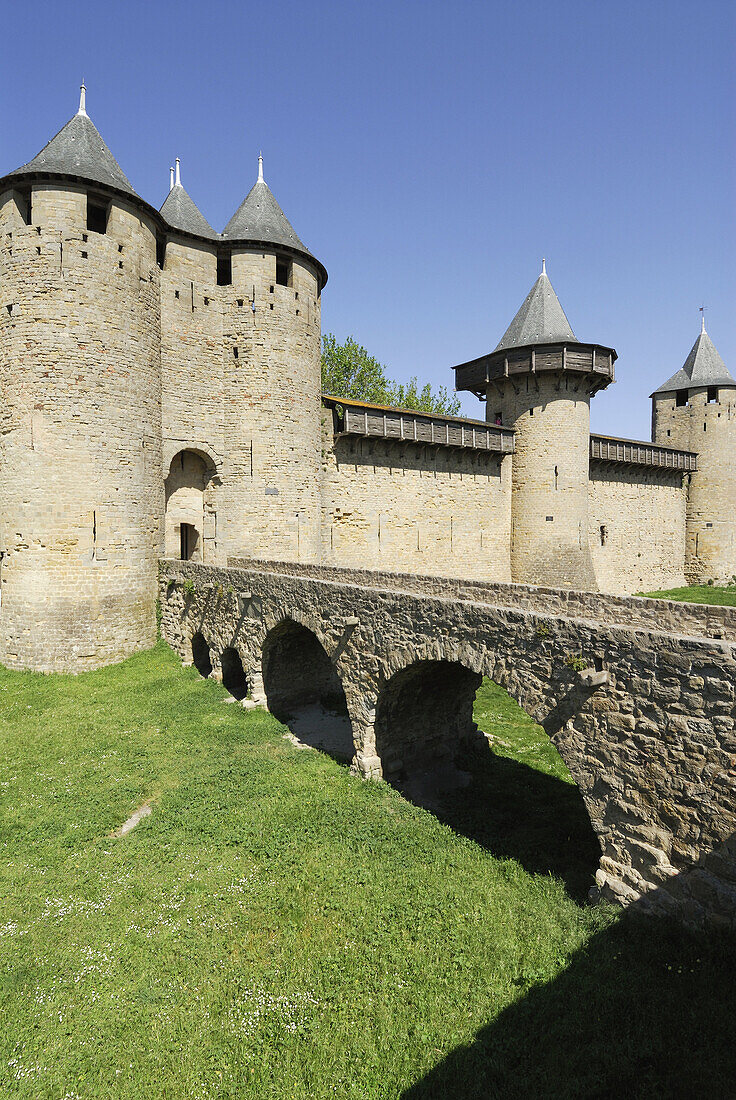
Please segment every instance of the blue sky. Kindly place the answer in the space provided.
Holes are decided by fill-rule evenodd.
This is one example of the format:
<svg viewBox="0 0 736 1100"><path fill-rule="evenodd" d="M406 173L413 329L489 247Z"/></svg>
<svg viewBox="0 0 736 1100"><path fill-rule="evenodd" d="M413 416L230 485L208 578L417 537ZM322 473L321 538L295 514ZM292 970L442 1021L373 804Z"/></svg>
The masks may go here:
<svg viewBox="0 0 736 1100"><path fill-rule="evenodd" d="M79 79L87 80L89 113L139 193L158 207L168 190L168 166L180 155L183 183L215 228L221 229L255 179L258 150L263 148L266 178L298 233L331 273L323 299L323 328L342 338L352 333L402 381L411 375L452 386L451 366L494 347L538 274L541 256L578 338L617 347L618 383L593 401L592 427L613 434L649 437L649 392L681 366L699 330L699 305L706 303L708 332L736 374L736 274L734 136L736 4L729 2L529 2L281 3L161 2L90 3L80 0L13 7L0 81L5 109L0 140L0 171L10 170L30 158L76 109ZM482 416L482 406L466 395L464 411Z"/></svg>

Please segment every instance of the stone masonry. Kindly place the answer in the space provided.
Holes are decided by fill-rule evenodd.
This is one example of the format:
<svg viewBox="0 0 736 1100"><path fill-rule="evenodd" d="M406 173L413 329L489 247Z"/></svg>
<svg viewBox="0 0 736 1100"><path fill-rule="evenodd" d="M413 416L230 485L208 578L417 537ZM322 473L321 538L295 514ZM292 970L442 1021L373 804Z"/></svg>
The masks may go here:
<svg viewBox="0 0 736 1100"><path fill-rule="evenodd" d="M366 776L381 776L387 764L396 769L396 755L418 747L406 745L407 729L417 741L438 728L432 719L445 690L456 720L446 725L445 737L472 736L472 700L481 674L499 683L548 733L579 787L602 850L595 883L605 897L674 914L694 926L712 924L736 929L736 611L693 606L679 623L671 604L659 621L648 601L568 594L527 588L523 607L515 599L516 587L413 577L408 584L388 574L257 563L245 568L221 568L169 561L161 565L160 590L163 635L187 663L192 660L192 638L204 641L216 677L223 651L237 649L256 701L267 701L269 686L263 675L262 654L274 633L296 623L326 654L343 688L353 733L356 769ZM411 691L412 713L397 711L396 677L418 677L429 667L435 669L422 690ZM309 660L307 648L284 650L298 677ZM393 716L389 728L376 729L386 711Z"/></svg>

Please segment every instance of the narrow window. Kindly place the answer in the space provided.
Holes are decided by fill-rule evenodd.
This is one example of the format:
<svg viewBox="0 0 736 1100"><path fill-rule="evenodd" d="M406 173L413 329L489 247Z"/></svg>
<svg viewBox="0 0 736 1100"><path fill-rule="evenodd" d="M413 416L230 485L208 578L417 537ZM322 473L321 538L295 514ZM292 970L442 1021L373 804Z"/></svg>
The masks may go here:
<svg viewBox="0 0 736 1100"><path fill-rule="evenodd" d="M230 254L218 256L217 263L217 285L232 285L232 263Z"/></svg>
<svg viewBox="0 0 736 1100"><path fill-rule="evenodd" d="M175 299L179 299L180 295L180 294L179 290L175 290L174 295L175 295Z"/></svg>
<svg viewBox="0 0 736 1100"><path fill-rule="evenodd" d="M495 425L501 426L503 422L502 416L502 412L500 410L495 413L494 417L494 421Z"/></svg>
<svg viewBox="0 0 736 1100"><path fill-rule="evenodd" d="M237 299L237 307L242 308L244 303L244 299Z"/></svg>
<svg viewBox="0 0 736 1100"><path fill-rule="evenodd" d="M157 237L156 244L156 262L159 269L163 270L165 265L166 251L166 239L163 237Z"/></svg>
<svg viewBox="0 0 736 1100"><path fill-rule="evenodd" d="M292 266L290 261L277 258L276 265L276 282L278 285L291 286Z"/></svg>
<svg viewBox="0 0 736 1100"><path fill-rule="evenodd" d="M233 347L233 354L235 359L238 359L239 355L239 351L237 347Z"/></svg>
<svg viewBox="0 0 736 1100"><path fill-rule="evenodd" d="M676 407L685 407L688 403L688 389L682 389L677 391L676 392Z"/></svg>
<svg viewBox="0 0 736 1100"><path fill-rule="evenodd" d="M554 470L554 487L556 491L558 488L558 467L559 466L555 465Z"/></svg>
<svg viewBox="0 0 736 1100"><path fill-rule="evenodd" d="M717 387L708 387L707 392L707 399L708 403L713 403L718 401L718 391Z"/></svg>
<svg viewBox="0 0 736 1100"><path fill-rule="evenodd" d="M534 416L534 407L530 408L530 416Z"/></svg>
<svg viewBox="0 0 736 1100"><path fill-rule="evenodd" d="M669 429L667 429L667 436L670 437L671 435L671 430Z"/></svg>
<svg viewBox="0 0 736 1100"><path fill-rule="evenodd" d="M607 525L600 525L600 545L605 546L607 542L608 534Z"/></svg>
<svg viewBox="0 0 736 1100"><path fill-rule="evenodd" d="M90 231L103 234L107 232L109 205L94 200L92 197L88 196L87 203L87 221L86 228Z"/></svg>
<svg viewBox="0 0 736 1100"><path fill-rule="evenodd" d="M21 218L26 225L31 225L32 221L32 206L31 189L16 193L16 203Z"/></svg>

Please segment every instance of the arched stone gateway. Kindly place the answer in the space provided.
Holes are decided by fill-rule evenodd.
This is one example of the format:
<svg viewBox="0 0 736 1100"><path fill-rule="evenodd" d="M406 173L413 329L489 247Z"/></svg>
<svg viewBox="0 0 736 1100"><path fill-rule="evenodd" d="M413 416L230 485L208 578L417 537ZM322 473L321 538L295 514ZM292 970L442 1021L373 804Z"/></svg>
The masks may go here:
<svg viewBox="0 0 736 1100"><path fill-rule="evenodd" d="M286 618L267 635L263 645L262 658L263 685L269 710L290 728L300 741L321 749L337 759L351 761L354 755L352 729L342 683L326 651L314 633L302 624Z"/></svg>
<svg viewBox="0 0 736 1100"><path fill-rule="evenodd" d="M733 610L545 589L252 561L226 569L188 562L164 562L161 569L162 632L188 661L192 635L202 632L218 653L232 645L245 657L256 701L265 697L274 712L292 722L294 712L307 707L338 710L352 728L355 766L364 776L399 776L413 754L443 755L449 744L472 736L471 699L481 673L500 685L543 729L557 749L582 796L602 852L595 880L604 897L676 914L695 926L708 920L736 929L736 854L727 842L736 832L736 614Z"/></svg>
<svg viewBox="0 0 736 1100"><path fill-rule="evenodd" d="M215 468L209 456L195 449L183 449L172 458L165 482L165 542L167 556L212 564L217 560L217 512Z"/></svg>

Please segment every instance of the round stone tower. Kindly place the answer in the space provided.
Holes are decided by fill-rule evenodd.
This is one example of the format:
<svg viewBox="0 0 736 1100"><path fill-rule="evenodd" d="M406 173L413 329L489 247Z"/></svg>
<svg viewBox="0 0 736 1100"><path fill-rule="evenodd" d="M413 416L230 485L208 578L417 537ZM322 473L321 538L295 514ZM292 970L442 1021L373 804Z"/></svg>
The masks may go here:
<svg viewBox="0 0 736 1100"><path fill-rule="evenodd" d="M690 583L730 581L736 573L736 382L706 332L703 318L701 331L682 368L652 394L652 438L655 443L667 444L697 453L697 470L690 475L687 497L686 554L685 575Z"/></svg>
<svg viewBox="0 0 736 1100"><path fill-rule="evenodd" d="M514 582L587 590L597 589L589 546L588 525L590 398L614 379L615 350L598 345L578 342L549 280L544 264L542 271L494 352L456 367L456 388L473 391L486 405L486 420L515 428L516 433L512 467L511 575Z"/></svg>
<svg viewBox="0 0 736 1100"><path fill-rule="evenodd" d="M154 642L156 581L162 511L160 400L160 324L155 213L138 197L86 113L83 88L79 111L32 161L0 180L0 236L2 431L0 438L0 662L12 667L78 671L119 659Z"/></svg>
<svg viewBox="0 0 736 1100"><path fill-rule="evenodd" d="M262 160L259 156L258 179L223 231L222 239L231 273L231 285L223 301L228 364L225 453L229 456L223 487L226 499L229 554L309 562L317 562L320 549L320 405L321 383L320 348L320 295L328 274L298 238L264 179Z"/></svg>

